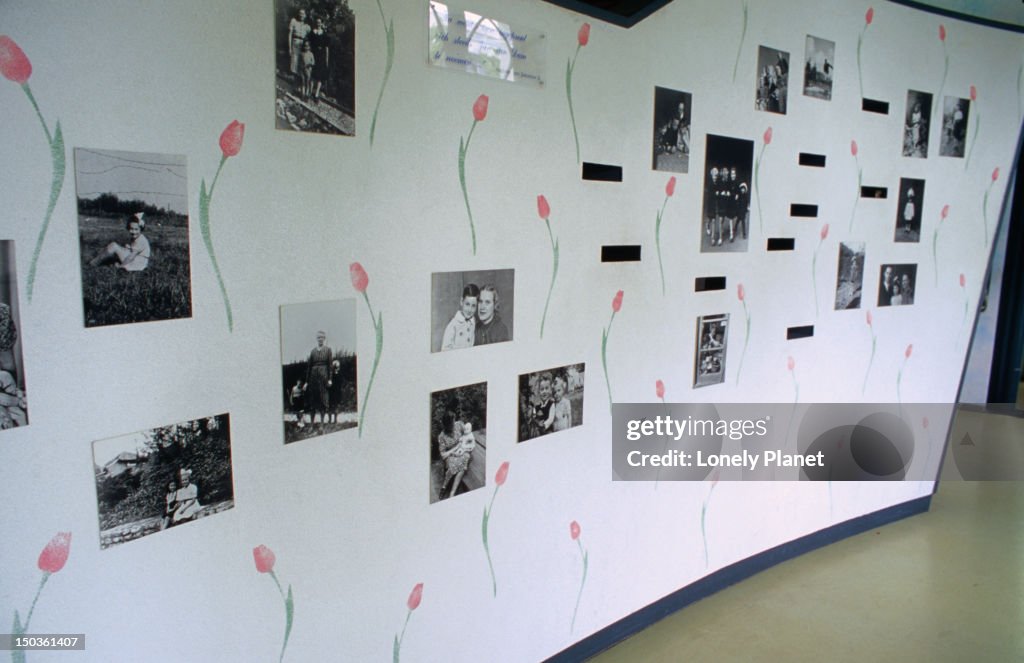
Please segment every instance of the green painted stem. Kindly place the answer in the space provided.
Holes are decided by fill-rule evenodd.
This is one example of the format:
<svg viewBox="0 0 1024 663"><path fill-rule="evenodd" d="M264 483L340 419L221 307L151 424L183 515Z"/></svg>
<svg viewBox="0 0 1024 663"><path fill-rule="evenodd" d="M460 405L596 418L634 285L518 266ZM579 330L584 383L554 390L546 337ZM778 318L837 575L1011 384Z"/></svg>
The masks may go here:
<svg viewBox="0 0 1024 663"><path fill-rule="evenodd" d="M581 46L579 43L571 62L567 61L566 86L568 104L572 125L575 147L577 164L580 162L580 150L572 100L572 75L574 71L576 60L580 51Z"/></svg>
<svg viewBox="0 0 1024 663"><path fill-rule="evenodd" d="M383 329L382 314L380 312L375 320L372 307L364 289L363 294L374 325L375 333L375 355L370 377L364 397L359 419L358 436L361 437L363 430L363 425L369 397L382 352L383 340Z"/></svg>
<svg viewBox="0 0 1024 663"><path fill-rule="evenodd" d="M30 102L43 128L51 155L52 168L51 187L49 199L42 226L32 255L27 283L27 296L30 304L33 296L35 277L38 261L55 206L61 192L66 170L66 164L63 139L59 121L55 125L55 132L51 135L28 83L24 82L22 88Z"/></svg>
<svg viewBox="0 0 1024 663"><path fill-rule="evenodd" d="M744 43L748 20L748 6L747 2L743 2L743 19L741 37L737 51L732 78L732 82L735 83L738 65Z"/></svg>
<svg viewBox="0 0 1024 663"><path fill-rule="evenodd" d="M464 143L460 139L459 168L459 174L462 191L471 229L472 245L473 255L476 255L476 243L475 226L469 201L465 175L465 160L473 132L478 122L474 119L471 129Z"/></svg>
<svg viewBox="0 0 1024 663"><path fill-rule="evenodd" d="M25 622L22 627L22 633L28 633L29 625L37 602L42 590L51 574L48 572L44 572L27 616Z"/></svg>
<svg viewBox="0 0 1024 663"><path fill-rule="evenodd" d="M570 632L574 631L574 626L582 594L586 579L588 567L588 553L582 549L582 545L577 538L577 542L583 561L583 572L579 591L573 615Z"/></svg>
<svg viewBox="0 0 1024 663"><path fill-rule="evenodd" d="M558 270L559 258L559 250L557 241L553 237L549 220L545 219L546 226L548 231L553 253L553 267L551 280L542 318L540 330L540 338L543 339L544 329L546 321L546 317Z"/></svg>

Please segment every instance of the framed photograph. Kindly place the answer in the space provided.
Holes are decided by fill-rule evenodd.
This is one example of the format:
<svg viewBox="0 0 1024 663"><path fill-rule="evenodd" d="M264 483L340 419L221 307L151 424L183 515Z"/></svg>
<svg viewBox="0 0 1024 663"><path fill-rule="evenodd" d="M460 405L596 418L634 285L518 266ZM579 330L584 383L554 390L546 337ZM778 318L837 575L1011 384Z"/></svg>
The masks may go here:
<svg viewBox="0 0 1024 663"><path fill-rule="evenodd" d="M530 373L519 375L519 425L518 442L520 442L581 425L583 420L584 386L585 365L581 363Z"/></svg>
<svg viewBox="0 0 1024 663"><path fill-rule="evenodd" d="M807 34L805 45L805 61L803 95L825 100L831 100L833 83L833 71L835 59L835 42L812 36Z"/></svg>
<svg viewBox="0 0 1024 663"><path fill-rule="evenodd" d="M908 89L902 149L902 155L908 157L927 158L929 135L929 120L931 116L932 102L932 94Z"/></svg>
<svg viewBox="0 0 1024 663"><path fill-rule="evenodd" d="M857 309L861 307L865 250L865 242L840 242L839 253L836 291L834 309L838 310Z"/></svg>
<svg viewBox="0 0 1024 663"><path fill-rule="evenodd" d="M911 242L916 243L920 241L921 215L924 202L925 181L920 179L901 178L900 182L897 213L895 223L894 242Z"/></svg>
<svg viewBox="0 0 1024 663"><path fill-rule="evenodd" d="M880 269L879 292L877 306L886 306L910 305L914 303L915 296L917 264L882 264Z"/></svg>
<svg viewBox="0 0 1024 663"><path fill-rule="evenodd" d="M355 76L354 72L355 30L355 16L347 0L275 0L274 27L276 48L275 69L275 103L276 125L278 129L348 136L355 136Z"/></svg>
<svg viewBox="0 0 1024 663"><path fill-rule="evenodd" d="M754 147L753 141L708 134L706 142L703 203L703 217L700 229L701 252L744 252L748 250L748 235L750 216L751 179Z"/></svg>
<svg viewBox="0 0 1024 663"><path fill-rule="evenodd" d="M462 349L495 343L509 342L513 339L514 301L514 269L436 273L432 274L431 353Z"/></svg>
<svg viewBox="0 0 1024 663"><path fill-rule="evenodd" d="M431 393L430 446L430 502L432 503L475 490L484 486L486 482L487 416L487 383L479 383Z"/></svg>
<svg viewBox="0 0 1024 663"><path fill-rule="evenodd" d="M192 316L187 175L185 156L76 148L74 152L84 323L88 327L187 318Z"/></svg>
<svg viewBox="0 0 1024 663"><path fill-rule="evenodd" d="M282 376L284 407L284 444L332 433L358 425L358 393L356 343L356 303L354 299L285 305L280 307Z"/></svg>
<svg viewBox="0 0 1024 663"><path fill-rule="evenodd" d="M701 387L724 382L729 318L729 314L717 314L698 317L695 354L694 375L694 388Z"/></svg>
<svg viewBox="0 0 1024 663"><path fill-rule="evenodd" d="M93 442L94 475L96 484L101 549L124 543L231 509L234 505L229 414L220 414Z"/></svg>
<svg viewBox="0 0 1024 663"><path fill-rule="evenodd" d="M652 166L653 170L687 173L690 153L690 140L691 94L662 87L655 87L652 156Z"/></svg>
<svg viewBox="0 0 1024 663"><path fill-rule="evenodd" d="M945 96L943 100L943 108L942 131L940 142L939 155L960 158L964 158L966 137L970 107L970 100L952 96Z"/></svg>
<svg viewBox="0 0 1024 663"><path fill-rule="evenodd" d="M788 78L790 56L787 52L763 46L759 46L758 51L755 108L757 110L781 114L786 114L787 110Z"/></svg>
<svg viewBox="0 0 1024 663"><path fill-rule="evenodd" d="M20 306L17 289L15 250L14 240L0 240L0 430L26 426L29 422L22 347L19 335L20 325Z"/></svg>

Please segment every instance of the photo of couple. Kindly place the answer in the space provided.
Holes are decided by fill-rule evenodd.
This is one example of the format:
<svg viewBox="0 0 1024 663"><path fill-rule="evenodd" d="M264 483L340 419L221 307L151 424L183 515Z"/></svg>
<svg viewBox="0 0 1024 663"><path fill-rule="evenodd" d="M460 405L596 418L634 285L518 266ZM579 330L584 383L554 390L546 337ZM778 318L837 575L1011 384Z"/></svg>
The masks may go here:
<svg viewBox="0 0 1024 663"><path fill-rule="evenodd" d="M469 348L476 346L512 341L514 298L514 269L500 270L436 273L432 275L432 328L431 351L437 352Z"/></svg>

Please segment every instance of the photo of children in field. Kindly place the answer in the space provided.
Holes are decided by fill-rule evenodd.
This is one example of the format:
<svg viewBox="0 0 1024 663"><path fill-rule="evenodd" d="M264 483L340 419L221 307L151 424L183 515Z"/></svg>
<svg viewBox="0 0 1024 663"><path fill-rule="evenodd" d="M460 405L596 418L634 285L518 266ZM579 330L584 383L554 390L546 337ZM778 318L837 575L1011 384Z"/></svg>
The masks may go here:
<svg viewBox="0 0 1024 663"><path fill-rule="evenodd" d="M93 442L94 477L96 483L101 549L120 544L231 509L234 505L229 414L222 414L178 423Z"/></svg>
<svg viewBox="0 0 1024 663"><path fill-rule="evenodd" d="M281 333L284 439L285 444L320 436L355 427L358 423L355 299L281 305Z"/></svg>
<svg viewBox="0 0 1024 663"><path fill-rule="evenodd" d="M582 425L583 419L584 385L585 365L581 363L519 375L519 410L518 441L520 442Z"/></svg>
<svg viewBox="0 0 1024 663"><path fill-rule="evenodd" d="M186 160L184 156L112 151L77 148L75 154L79 239L85 327L91 327L192 317Z"/></svg>

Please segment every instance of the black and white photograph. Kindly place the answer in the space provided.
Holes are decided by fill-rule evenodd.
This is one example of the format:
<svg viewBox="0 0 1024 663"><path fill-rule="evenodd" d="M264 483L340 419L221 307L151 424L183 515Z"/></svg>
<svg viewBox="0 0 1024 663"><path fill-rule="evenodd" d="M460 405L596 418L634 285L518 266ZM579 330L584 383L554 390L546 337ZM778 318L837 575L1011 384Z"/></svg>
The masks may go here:
<svg viewBox="0 0 1024 663"><path fill-rule="evenodd" d="M787 110L788 78L790 56L787 52L763 46L759 46L758 52L755 109L780 114L786 114Z"/></svg>
<svg viewBox="0 0 1024 663"><path fill-rule="evenodd" d="M524 441L582 425L583 418L585 365L581 363L519 375L519 397L518 442Z"/></svg>
<svg viewBox="0 0 1024 663"><path fill-rule="evenodd" d="M703 387L724 382L729 318L729 314L717 314L698 317L697 322L694 374L694 388Z"/></svg>
<svg viewBox="0 0 1024 663"><path fill-rule="evenodd" d="M187 173L185 156L78 148L74 150L84 322L86 327L92 327L185 318L192 316Z"/></svg>
<svg viewBox="0 0 1024 663"><path fill-rule="evenodd" d="M659 87L655 87L653 129L652 164L653 170L683 173L688 173L690 149L690 141L691 93Z"/></svg>
<svg viewBox="0 0 1024 663"><path fill-rule="evenodd" d="M355 16L347 0L275 0L274 29L276 39L275 80L276 95L275 100L276 125L278 129L347 136L355 136L355 57Z"/></svg>
<svg viewBox="0 0 1024 663"><path fill-rule="evenodd" d="M922 210L924 201L925 181L920 179L901 178L900 182L897 211L895 223L894 241L904 243L919 243L920 237Z"/></svg>
<svg viewBox="0 0 1024 663"><path fill-rule="evenodd" d="M835 42L812 36L807 34L805 45L805 64L803 90L803 95L825 100L831 100L833 84L833 71L835 60Z"/></svg>
<svg viewBox="0 0 1024 663"><path fill-rule="evenodd" d="M865 248L865 242L840 242L839 249L836 291L834 309L839 310L857 309L861 307L864 270Z"/></svg>
<svg viewBox="0 0 1024 663"><path fill-rule="evenodd" d="M280 307L284 440L286 444L332 433L358 426L358 395L356 341L356 301L351 299L284 305Z"/></svg>
<svg viewBox="0 0 1024 663"><path fill-rule="evenodd" d="M14 240L0 240L0 430L26 426L29 422L21 339L19 335L20 325L20 303L18 298L15 244Z"/></svg>
<svg viewBox="0 0 1024 663"><path fill-rule="evenodd" d="M960 158L964 157L970 105L970 99L948 96L944 96L943 103L942 128L939 150L939 155Z"/></svg>
<svg viewBox="0 0 1024 663"><path fill-rule="evenodd" d="M707 134L706 140L702 221L700 225L701 252L747 252L748 240L750 219L751 183L754 141Z"/></svg>
<svg viewBox="0 0 1024 663"><path fill-rule="evenodd" d="M93 442L94 473L96 484L101 548L107 548L226 511L234 506L229 414L220 414Z"/></svg>
<svg viewBox="0 0 1024 663"><path fill-rule="evenodd" d="M880 268L878 307L891 306L910 305L914 303L916 283L917 264L883 264Z"/></svg>
<svg viewBox="0 0 1024 663"><path fill-rule="evenodd" d="M455 388L431 393L430 448L430 504L483 487L486 482L487 413L487 382Z"/></svg>
<svg viewBox="0 0 1024 663"><path fill-rule="evenodd" d="M931 116L932 102L932 94L913 90L908 90L903 136L902 155L908 157L927 158L929 138L929 120Z"/></svg>
<svg viewBox="0 0 1024 663"><path fill-rule="evenodd" d="M510 269L432 273L431 342L431 352L440 352L511 341L513 337L514 303L514 270Z"/></svg>

